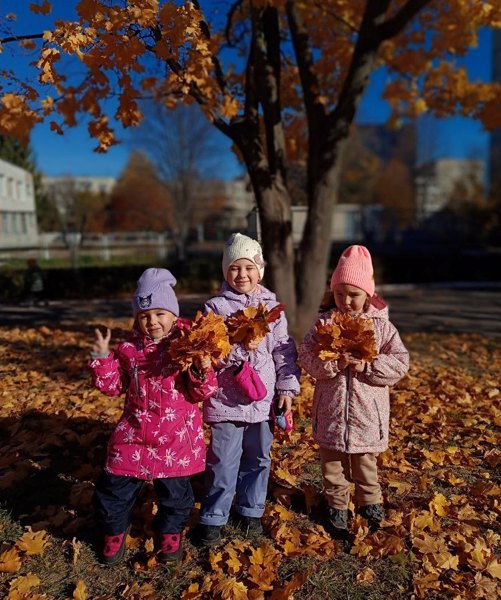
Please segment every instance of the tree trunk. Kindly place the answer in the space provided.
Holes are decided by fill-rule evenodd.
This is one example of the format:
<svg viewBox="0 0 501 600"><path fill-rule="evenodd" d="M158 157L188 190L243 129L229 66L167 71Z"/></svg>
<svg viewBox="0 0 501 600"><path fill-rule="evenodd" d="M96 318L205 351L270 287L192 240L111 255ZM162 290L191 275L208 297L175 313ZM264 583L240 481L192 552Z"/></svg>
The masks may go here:
<svg viewBox="0 0 501 600"><path fill-rule="evenodd" d="M296 319L296 331L300 336L304 335L313 324L318 313L319 304L328 283L328 267L331 245L331 227L334 210L337 199L342 159L340 155L318 181L313 191L314 197L309 210L298 255L297 270L297 283L296 288L298 301ZM339 150L341 153L346 141L341 141Z"/></svg>
<svg viewBox="0 0 501 600"><path fill-rule="evenodd" d="M296 316L295 272L294 268L295 260L292 235L291 200L288 190L278 176L270 180L269 185L262 185L262 173L252 167L248 168L258 208L261 228L261 241L266 264L265 273L265 284L276 293L278 300L286 305L286 312L289 323L294 328Z"/></svg>

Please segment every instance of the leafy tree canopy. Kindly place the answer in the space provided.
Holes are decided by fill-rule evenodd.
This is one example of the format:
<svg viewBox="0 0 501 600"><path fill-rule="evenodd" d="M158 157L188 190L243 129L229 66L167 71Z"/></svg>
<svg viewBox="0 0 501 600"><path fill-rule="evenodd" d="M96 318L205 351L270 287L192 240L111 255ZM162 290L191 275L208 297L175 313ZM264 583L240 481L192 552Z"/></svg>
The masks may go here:
<svg viewBox="0 0 501 600"><path fill-rule="evenodd" d="M479 28L501 26L501 3L493 0L238 0L225 5L204 1L179 2L155 0L81 0L76 4L77 20L59 20L51 30L36 34L4 36L0 44L15 43L36 55L33 65L39 80L33 84L23 80L6 64L0 90L0 130L25 140L36 122L46 119L57 134L78 123L78 114L89 114L88 133L98 141L97 151L105 151L116 142L116 123L126 127L138 125L143 117L138 99L147 96L162 100L170 108L181 102L198 102L210 122L230 138L247 168L260 213L269 284L287 304L288 317L294 322L297 308L303 314L300 328L306 330L324 289L330 246L331 218L339 187L339 175L346 142L361 97L375 69L384 66L388 75L385 96L392 109L391 123L426 112L442 117L454 113L479 119L489 130L501 126L501 84L469 81L468 72L455 61L477 44ZM293 249L288 171L297 160L305 163L308 215L298 252ZM48 0L31 3L30 10L43 16L53 9Z"/></svg>

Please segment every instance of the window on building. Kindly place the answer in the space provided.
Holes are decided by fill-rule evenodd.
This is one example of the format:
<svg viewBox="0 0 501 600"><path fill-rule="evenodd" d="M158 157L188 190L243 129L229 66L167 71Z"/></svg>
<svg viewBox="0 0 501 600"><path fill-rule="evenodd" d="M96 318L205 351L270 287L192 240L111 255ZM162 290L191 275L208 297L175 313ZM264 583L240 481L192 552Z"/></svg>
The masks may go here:
<svg viewBox="0 0 501 600"><path fill-rule="evenodd" d="M0 174L0 196L4 196L5 194L5 176L2 174Z"/></svg>
<svg viewBox="0 0 501 600"><path fill-rule="evenodd" d="M24 200L23 193L23 186L21 181L17 181L16 184L16 198L20 200Z"/></svg>
<svg viewBox="0 0 501 600"><path fill-rule="evenodd" d="M12 198L13 196L14 191L13 188L13 179L10 177L8 177L7 180L7 186L6 193L9 198Z"/></svg>
<svg viewBox="0 0 501 600"><path fill-rule="evenodd" d="M28 230L27 221L27 217L26 213L21 213L20 218L20 223L21 233L26 234L27 234Z"/></svg>

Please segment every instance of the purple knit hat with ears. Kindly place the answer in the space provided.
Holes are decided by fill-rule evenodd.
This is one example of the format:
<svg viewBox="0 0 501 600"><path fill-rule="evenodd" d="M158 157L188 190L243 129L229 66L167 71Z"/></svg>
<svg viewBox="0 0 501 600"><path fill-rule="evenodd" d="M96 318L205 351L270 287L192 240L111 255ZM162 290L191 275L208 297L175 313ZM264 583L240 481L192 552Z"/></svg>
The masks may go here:
<svg viewBox="0 0 501 600"><path fill-rule="evenodd" d="M160 268L150 268L145 270L138 280L138 285L133 297L132 302L134 318L139 311L154 309L164 309L174 314L175 316L179 316L179 307L177 298L173 289L177 281L169 270Z"/></svg>

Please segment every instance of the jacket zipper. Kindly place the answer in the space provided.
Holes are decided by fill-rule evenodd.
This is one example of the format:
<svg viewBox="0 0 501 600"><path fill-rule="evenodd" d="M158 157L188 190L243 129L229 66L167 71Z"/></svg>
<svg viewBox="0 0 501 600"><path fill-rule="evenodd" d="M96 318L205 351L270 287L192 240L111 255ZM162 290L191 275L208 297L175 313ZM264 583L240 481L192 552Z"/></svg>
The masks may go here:
<svg viewBox="0 0 501 600"><path fill-rule="evenodd" d="M134 365L133 369L134 381L137 395L140 396L139 382L138 379L138 366L136 365Z"/></svg>
<svg viewBox="0 0 501 600"><path fill-rule="evenodd" d="M183 415L183 422L184 424L187 437L190 444L190 447L193 454L194 451L193 444L191 438L185 417Z"/></svg>
<svg viewBox="0 0 501 600"><path fill-rule="evenodd" d="M373 398L373 402L377 413L378 419L379 432L380 440L382 440L384 439L384 435L382 423L379 409L376 401Z"/></svg>
<svg viewBox="0 0 501 600"><path fill-rule="evenodd" d="M345 446L345 450L347 453L349 442L349 402L351 390L351 372L349 368L347 368L347 384L345 402L345 434L344 438Z"/></svg>

